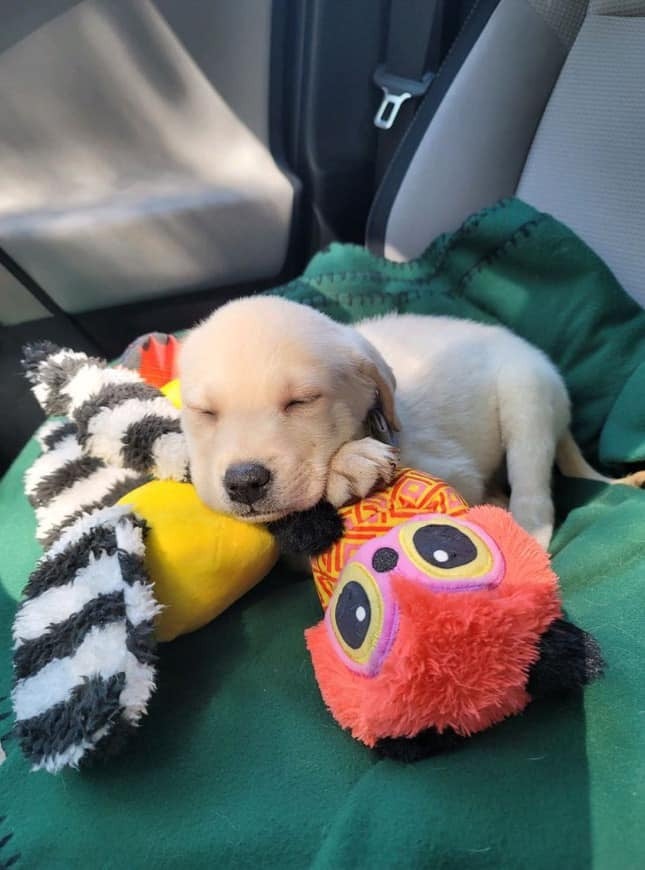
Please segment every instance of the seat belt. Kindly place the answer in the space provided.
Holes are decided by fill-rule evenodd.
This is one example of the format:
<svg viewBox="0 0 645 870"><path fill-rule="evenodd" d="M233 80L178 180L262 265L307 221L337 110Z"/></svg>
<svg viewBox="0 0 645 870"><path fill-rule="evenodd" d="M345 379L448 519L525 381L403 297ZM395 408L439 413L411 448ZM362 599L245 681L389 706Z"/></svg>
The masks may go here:
<svg viewBox="0 0 645 870"><path fill-rule="evenodd" d="M425 94L441 62L443 21L443 0L390 0L388 33L385 61L377 67L373 77L374 82L383 91L383 98L374 118L374 124L380 131L377 138L376 171L377 181L381 179L398 145L413 117L421 97Z"/></svg>

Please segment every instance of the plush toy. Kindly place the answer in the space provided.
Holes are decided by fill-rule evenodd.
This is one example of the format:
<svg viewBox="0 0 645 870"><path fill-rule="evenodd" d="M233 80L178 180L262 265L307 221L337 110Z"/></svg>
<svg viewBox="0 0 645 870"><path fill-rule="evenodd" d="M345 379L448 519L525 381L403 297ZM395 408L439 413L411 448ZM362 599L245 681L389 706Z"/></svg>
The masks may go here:
<svg viewBox="0 0 645 870"><path fill-rule="evenodd" d="M345 534L311 560L314 577L325 615L320 623L306 632L306 640L323 699L336 720L355 737L382 754L410 761L454 747L466 738L524 710L532 699L581 687L602 673L603 661L596 640L564 618L556 576L543 549L503 509L486 505L469 509L458 493L441 481L405 468L388 489L342 510ZM330 531L317 522L308 527L303 517L286 520L275 532L293 548L315 553L330 542ZM312 525L321 530L317 538L311 534Z"/></svg>
<svg viewBox="0 0 645 870"><path fill-rule="evenodd" d="M389 488L338 512L326 503L263 528L212 512L200 503L189 480L186 445L179 428L177 382L173 402L135 371L43 344L28 351L25 362L34 393L46 412L68 418L45 425L40 437L44 452L26 475L26 491L36 511L39 539L47 550L30 579L14 622L15 728L24 752L35 766L54 772L115 749L146 712L155 681L155 643L203 626L267 574L281 549L311 555L314 579L326 617L305 633L320 691L333 716L358 739L385 754L411 759L444 749L520 710L539 695L580 686L599 673L603 664L594 639L563 619L556 580L545 553L503 510L490 507L470 508L451 487L426 475L406 468ZM169 352L156 369L157 383L175 374Z"/></svg>
<svg viewBox="0 0 645 870"><path fill-rule="evenodd" d="M54 772L116 749L146 711L156 678L155 645L205 625L265 576L279 556L276 541L265 527L251 525L207 509L198 499L188 479L187 455L176 408L157 388L145 383L137 372L46 344L28 349L25 362L33 391L47 413L67 417L44 425L39 436L43 452L26 474L25 489L36 514L38 539L46 550L29 580L13 625L15 686L12 694L18 740L34 767Z"/></svg>
<svg viewBox="0 0 645 870"><path fill-rule="evenodd" d="M178 358L179 342L175 336L156 332L142 335L129 344L126 349L116 361L119 366L137 371L143 380L152 386L161 388L178 377Z"/></svg>

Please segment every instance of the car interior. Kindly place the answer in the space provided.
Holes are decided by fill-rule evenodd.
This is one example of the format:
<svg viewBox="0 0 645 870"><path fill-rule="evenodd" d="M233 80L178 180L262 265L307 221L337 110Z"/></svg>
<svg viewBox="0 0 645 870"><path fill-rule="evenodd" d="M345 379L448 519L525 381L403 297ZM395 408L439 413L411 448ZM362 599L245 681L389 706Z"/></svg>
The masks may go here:
<svg viewBox="0 0 645 870"><path fill-rule="evenodd" d="M387 2L318 3L262 2L62 2L8 3L2 40L2 164L6 185L0 209L2 362L3 401L13 407L12 423L2 430L2 467L12 460L39 420L37 408L24 389L17 362L25 342L45 338L116 358L133 338L149 330L173 332L190 326L224 300L283 283L299 273L313 253L333 240L361 242L376 185L377 128L372 124L382 93L372 80L387 29ZM438 3L430 18L439 25L435 63L453 41L472 3Z"/></svg>
<svg viewBox="0 0 645 870"><path fill-rule="evenodd" d="M13 512L29 515L20 481L35 452L30 438L44 418L20 366L24 345L43 340L110 360L147 332L180 333L230 299L284 285L300 276L312 258L335 244L356 245L395 264L417 260L441 234L454 233L471 214L514 197L565 224L605 263L633 302L645 307L645 172L645 1L635 0L238 0L4 0L0 54L0 470L7 473L0 499L6 522L2 561L13 579L39 551L23 545L8 521ZM642 655L642 607L629 625L610 611L610 587L590 584L620 636L607 673L619 680L618 693L588 709L580 696L532 716L530 724L479 738L478 750L408 766L371 758L331 721L309 682L301 631L318 617L310 581L275 569L262 593L253 592L209 628L164 646L159 655L166 672L154 711L160 725L144 726L122 762L85 773L31 774L6 745L7 763L0 765L0 808L15 842L0 841L0 866L35 867L213 867L620 867L641 867L644 758L640 679L620 677ZM566 574L577 515L574 509L559 539L558 569ZM251 672L266 647L277 685L259 685ZM1 786L11 762L11 792ZM608 575L599 544L595 563ZM594 509L612 524L605 503ZM593 310L593 297L575 303ZM213 657L226 667L210 672ZM12 644L6 623L2 646ZM548 715L560 717L549 732Z"/></svg>

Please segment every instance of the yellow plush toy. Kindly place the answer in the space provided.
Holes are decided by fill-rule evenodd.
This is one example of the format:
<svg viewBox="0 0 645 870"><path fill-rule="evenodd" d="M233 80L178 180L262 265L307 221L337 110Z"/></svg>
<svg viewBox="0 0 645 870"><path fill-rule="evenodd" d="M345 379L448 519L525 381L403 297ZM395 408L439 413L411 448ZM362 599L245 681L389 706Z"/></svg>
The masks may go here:
<svg viewBox="0 0 645 870"><path fill-rule="evenodd" d="M264 526L252 525L211 510L201 503L192 484L166 480L147 483L124 496L118 503L129 506L148 524L144 562L153 584L155 598L163 609L156 618L155 633L158 641L168 641L206 625L260 581L276 563L279 552L276 540Z"/></svg>

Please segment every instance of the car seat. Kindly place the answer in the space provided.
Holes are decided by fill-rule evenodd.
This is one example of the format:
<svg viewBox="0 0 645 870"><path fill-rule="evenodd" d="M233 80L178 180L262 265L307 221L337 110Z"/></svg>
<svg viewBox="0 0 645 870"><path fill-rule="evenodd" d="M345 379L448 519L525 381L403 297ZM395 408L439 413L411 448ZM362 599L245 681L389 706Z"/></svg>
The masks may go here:
<svg viewBox="0 0 645 870"><path fill-rule="evenodd" d="M418 256L439 233L454 230L467 215L505 196L515 195L566 223L607 262L624 288L641 304L645 303L645 259L642 242L645 219L645 176L643 166L645 127L645 0L502 0L497 4L483 2L476 4L402 141L376 195L368 222L367 242L370 249L396 261Z"/></svg>

